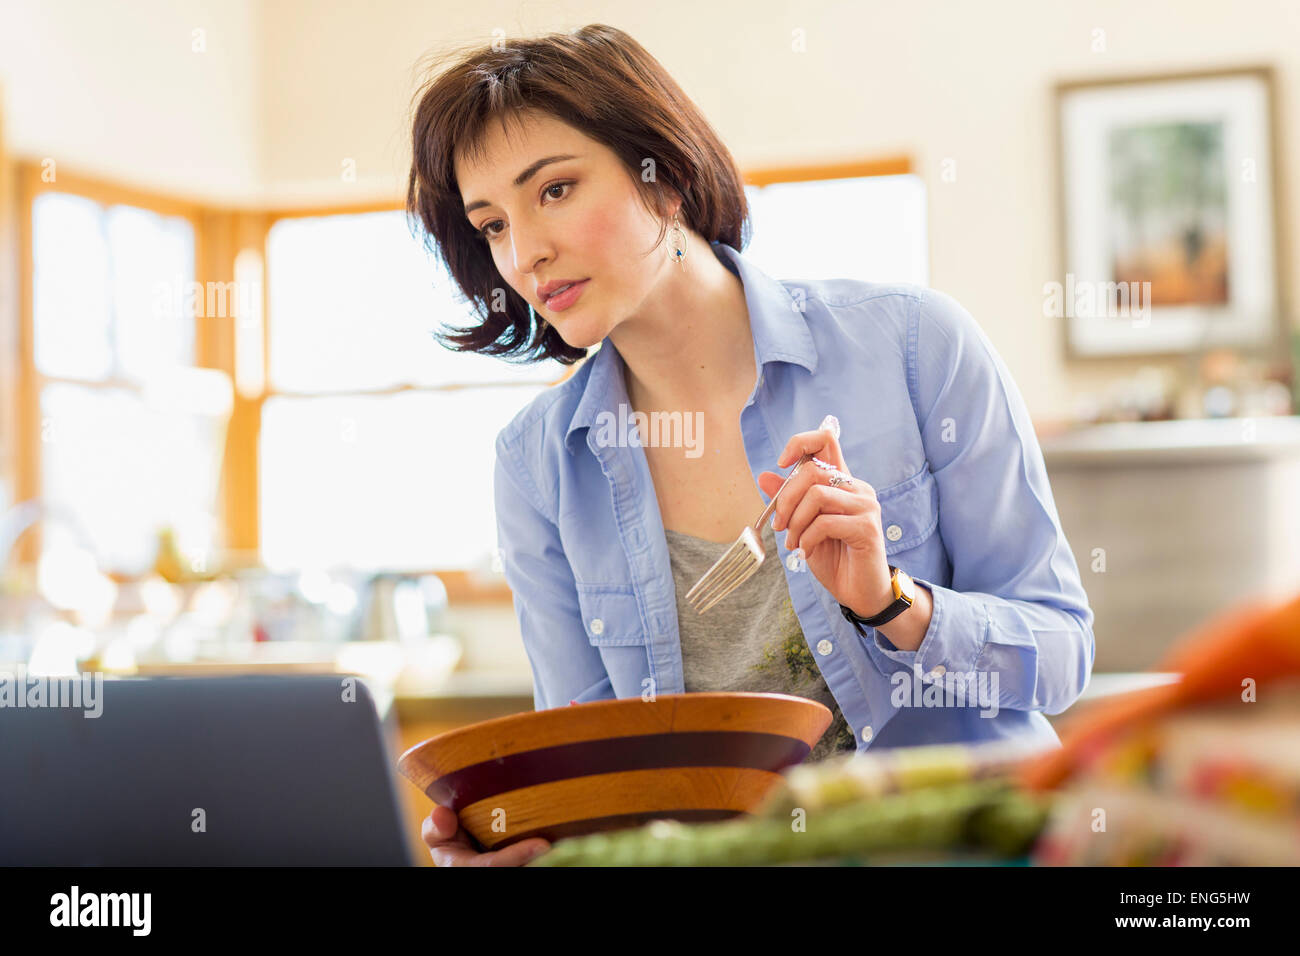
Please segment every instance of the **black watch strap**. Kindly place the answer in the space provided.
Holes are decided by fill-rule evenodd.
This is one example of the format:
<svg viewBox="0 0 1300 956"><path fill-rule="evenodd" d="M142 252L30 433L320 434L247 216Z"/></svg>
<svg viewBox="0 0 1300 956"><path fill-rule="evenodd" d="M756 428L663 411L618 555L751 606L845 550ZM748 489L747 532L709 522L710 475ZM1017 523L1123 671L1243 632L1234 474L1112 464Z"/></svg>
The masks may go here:
<svg viewBox="0 0 1300 956"><path fill-rule="evenodd" d="M878 627L889 622L909 608L912 603L900 597L878 614L869 618L865 618L858 615L845 605L840 604L841 613L850 623L872 627ZM891 577L898 571L894 566L890 566Z"/></svg>

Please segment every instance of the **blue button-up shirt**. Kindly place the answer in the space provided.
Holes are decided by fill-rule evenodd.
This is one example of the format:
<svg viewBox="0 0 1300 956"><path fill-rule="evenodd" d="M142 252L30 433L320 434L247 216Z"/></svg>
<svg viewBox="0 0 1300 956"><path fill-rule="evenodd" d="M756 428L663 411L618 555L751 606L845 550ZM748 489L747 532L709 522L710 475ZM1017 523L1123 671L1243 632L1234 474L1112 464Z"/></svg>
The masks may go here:
<svg viewBox="0 0 1300 956"><path fill-rule="evenodd" d="M777 539L790 597L807 643L862 752L865 748L1010 738L1029 743L1060 743L1046 716L1069 708L1088 682L1094 654L1093 617L1073 555L1061 528L1040 449L1022 397L1000 357L971 315L950 296L921 286L848 280L776 281L731 247L715 242L712 251L743 283L759 376L739 419L750 472L777 471L777 457L793 434L816 428L828 412L841 422L840 444L851 474L873 485L879 502L887 559L933 593L933 616L917 650L899 651L882 632L847 622L835 597ZM615 442L601 423L632 421L622 357L607 339L570 378L534 399L496 437L495 498L499 550L533 673L537 710L605 698L684 692L674 581L655 489L637 430Z"/></svg>

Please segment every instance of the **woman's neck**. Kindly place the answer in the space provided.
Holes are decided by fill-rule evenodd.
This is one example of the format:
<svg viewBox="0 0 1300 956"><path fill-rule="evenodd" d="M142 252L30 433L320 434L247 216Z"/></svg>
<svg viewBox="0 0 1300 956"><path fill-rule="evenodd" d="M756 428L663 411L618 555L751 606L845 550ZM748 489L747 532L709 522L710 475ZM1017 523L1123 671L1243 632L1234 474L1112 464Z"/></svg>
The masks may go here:
<svg viewBox="0 0 1300 956"><path fill-rule="evenodd" d="M665 266L668 272L640 313L621 322L608 336L625 362L627 394L634 410L710 410L733 404L736 395L749 396L757 376L752 333L743 284L718 258L708 242L691 232L684 270L669 262Z"/></svg>

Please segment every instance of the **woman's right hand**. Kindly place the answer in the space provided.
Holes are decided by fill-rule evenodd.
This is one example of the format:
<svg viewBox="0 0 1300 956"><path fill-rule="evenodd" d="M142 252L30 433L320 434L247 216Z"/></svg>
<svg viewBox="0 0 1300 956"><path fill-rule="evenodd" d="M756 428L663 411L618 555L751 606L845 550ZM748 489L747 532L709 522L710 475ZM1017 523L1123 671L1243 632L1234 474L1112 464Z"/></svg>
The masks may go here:
<svg viewBox="0 0 1300 956"><path fill-rule="evenodd" d="M460 826L456 813L448 807L435 804L431 813L422 823L422 838L429 847L435 866L521 866L550 848L550 843L542 838L528 839L499 850L481 853L474 849L469 834Z"/></svg>

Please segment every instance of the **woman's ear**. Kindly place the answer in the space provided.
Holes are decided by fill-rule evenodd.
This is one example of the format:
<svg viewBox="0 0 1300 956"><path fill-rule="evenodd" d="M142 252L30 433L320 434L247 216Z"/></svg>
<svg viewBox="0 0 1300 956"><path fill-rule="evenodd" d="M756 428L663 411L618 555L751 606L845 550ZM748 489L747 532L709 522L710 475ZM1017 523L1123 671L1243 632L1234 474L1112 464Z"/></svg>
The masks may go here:
<svg viewBox="0 0 1300 956"><path fill-rule="evenodd" d="M671 222L673 216L680 212L680 208L684 201L680 193L671 186L667 185L660 185L657 193L659 213L666 221Z"/></svg>
<svg viewBox="0 0 1300 956"><path fill-rule="evenodd" d="M682 200L681 196L672 186L665 186L663 189L663 201L667 218L671 219L672 216L679 211Z"/></svg>
<svg viewBox="0 0 1300 956"><path fill-rule="evenodd" d="M670 193L671 199L669 216L671 217L678 214L684 202L683 197L678 193L670 188Z"/></svg>

